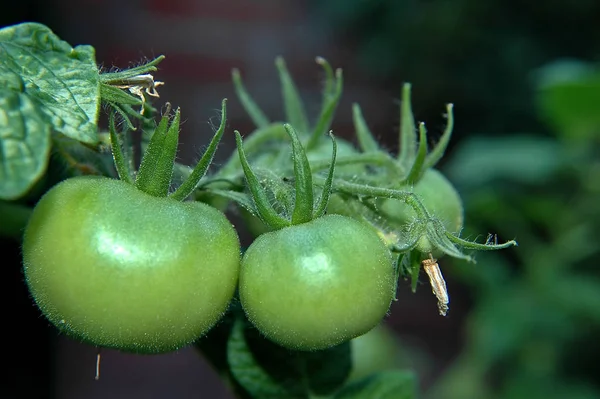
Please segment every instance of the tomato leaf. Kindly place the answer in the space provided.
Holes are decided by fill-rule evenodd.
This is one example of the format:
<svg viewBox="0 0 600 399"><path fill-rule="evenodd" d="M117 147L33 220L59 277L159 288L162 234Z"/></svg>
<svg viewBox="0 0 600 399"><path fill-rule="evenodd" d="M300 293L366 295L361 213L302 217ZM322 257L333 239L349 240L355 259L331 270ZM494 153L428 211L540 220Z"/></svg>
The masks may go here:
<svg viewBox="0 0 600 399"><path fill-rule="evenodd" d="M25 94L6 89L0 89L0 198L9 200L19 198L28 191L45 172L49 156L51 144L50 139L50 128L38 106Z"/></svg>
<svg viewBox="0 0 600 399"><path fill-rule="evenodd" d="M394 370L377 373L349 385L335 395L335 399L359 399L366 398L389 399L412 399L417 397L417 387L415 375L411 372L400 370Z"/></svg>
<svg viewBox="0 0 600 399"><path fill-rule="evenodd" d="M351 369L350 344L346 343L323 351L308 352L288 350L266 339L243 318L238 318L228 341L228 360L231 372L238 383L254 397L259 398L308 398L314 395L324 395L332 393L344 383Z"/></svg>
<svg viewBox="0 0 600 399"><path fill-rule="evenodd" d="M19 88L14 76L8 78L12 83L7 88L21 91L33 101L45 117L46 121L54 130L79 141L94 144L98 141L97 127L100 99L98 70L95 60L95 52L92 46L78 46L74 48L64 41L60 40L47 26L35 23L25 23L0 29L0 62L3 66L2 75L9 71L21 78ZM0 81L7 79L0 76Z"/></svg>

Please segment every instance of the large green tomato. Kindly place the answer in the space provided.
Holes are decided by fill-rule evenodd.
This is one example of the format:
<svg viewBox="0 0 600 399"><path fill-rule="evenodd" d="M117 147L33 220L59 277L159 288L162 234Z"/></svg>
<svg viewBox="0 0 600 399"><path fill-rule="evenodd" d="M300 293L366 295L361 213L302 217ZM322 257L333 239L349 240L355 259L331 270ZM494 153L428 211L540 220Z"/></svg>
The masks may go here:
<svg viewBox="0 0 600 399"><path fill-rule="evenodd" d="M340 215L328 215L303 224L296 225L260 235L250 246L243 256L239 284L239 294L242 305L250 321L268 338L288 348L302 350L317 350L333 346L363 334L375 327L385 316L393 298L396 281L391 255L376 233L360 222Z"/></svg>
<svg viewBox="0 0 600 399"><path fill-rule="evenodd" d="M23 246L24 272L31 294L46 317L63 332L97 346L141 353L157 353L175 350L191 343L212 327L224 313L234 293L239 275L240 247L237 233L224 215L208 205L197 202L181 202L166 198L153 197L122 181L101 177L76 177L58 184L45 194L36 206L25 232Z"/></svg>

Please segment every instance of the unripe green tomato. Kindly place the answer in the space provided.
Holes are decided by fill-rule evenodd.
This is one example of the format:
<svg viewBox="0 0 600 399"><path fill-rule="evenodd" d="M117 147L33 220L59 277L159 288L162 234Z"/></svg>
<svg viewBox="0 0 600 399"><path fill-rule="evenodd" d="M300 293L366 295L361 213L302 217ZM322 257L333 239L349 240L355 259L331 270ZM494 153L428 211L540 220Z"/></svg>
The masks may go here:
<svg viewBox="0 0 600 399"><path fill-rule="evenodd" d="M411 191L418 195L423 204L430 213L435 217L441 220L447 230L452 233L457 232L463 227L463 208L462 201L457 191L447 178L441 173L434 169L428 169L417 183L416 183ZM379 205L379 209L384 217L392 224L403 225L412 221L416 216L414 209L402 201L390 199L384 199ZM417 249L424 253L433 253L434 257L442 254L435 250L426 236L424 236L418 242Z"/></svg>
<svg viewBox="0 0 600 399"><path fill-rule="evenodd" d="M344 342L367 332L379 324L386 314L393 298L396 281L391 255L376 233L363 224L350 218L339 215L328 215L309 222L288 227L261 235L253 242L243 256L239 284L239 292L241 303L250 321L269 339L291 349L302 350L313 350L324 349Z"/></svg>
<svg viewBox="0 0 600 399"><path fill-rule="evenodd" d="M36 205L24 235L23 249L25 278L33 297L45 316L62 331L71 336L97 346L139 353L158 353L172 351L191 343L210 329L224 313L234 293L239 273L240 247L238 236L231 224L221 212L205 204L197 202L181 202L167 198L148 195L127 182L101 177L76 177L61 182L46 193Z"/></svg>

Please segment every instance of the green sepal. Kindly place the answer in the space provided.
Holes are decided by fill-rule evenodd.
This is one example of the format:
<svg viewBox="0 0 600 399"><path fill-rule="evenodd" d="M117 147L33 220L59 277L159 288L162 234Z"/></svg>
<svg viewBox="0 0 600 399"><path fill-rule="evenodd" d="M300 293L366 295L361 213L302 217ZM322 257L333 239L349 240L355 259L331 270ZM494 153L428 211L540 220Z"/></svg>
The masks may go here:
<svg viewBox="0 0 600 399"><path fill-rule="evenodd" d="M117 72L113 72L103 73L100 74L100 80L102 83L115 85L125 83L126 80L144 74L157 71L157 66L161 61L165 59L165 55L160 55L153 60L145 64L132 68Z"/></svg>
<svg viewBox="0 0 600 399"><path fill-rule="evenodd" d="M147 148L142 157L136 178L135 185L144 192L145 188L152 184L152 180L155 175L155 171L158 161L162 154L169 124L170 105L167 105L167 111L161 119L153 133Z"/></svg>
<svg viewBox="0 0 600 399"><path fill-rule="evenodd" d="M317 146L319 141L325 133L329 130L338 104L343 90L343 75L341 69L337 69L335 75L335 82L326 82L326 86L332 86L333 91L328 93L326 91L323 97L323 102L321 112L319 118L310 138L308 143L306 145L306 149L310 150ZM330 64L326 63L327 67Z"/></svg>
<svg viewBox="0 0 600 399"><path fill-rule="evenodd" d="M446 236L451 242L455 244L468 249L477 250L493 250L504 249L513 246L518 246L518 243L514 240L510 240L500 244L496 243L496 236L492 235L488 235L485 243L481 243L473 242L462 239L458 237L453 234L446 232Z"/></svg>
<svg viewBox="0 0 600 399"><path fill-rule="evenodd" d="M325 73L325 80L322 93L323 98L322 103L324 104L328 101L331 96L335 96L335 92L336 90L334 85L335 81L335 75L333 69L329 63L325 58L319 56L314 60L317 64L321 65Z"/></svg>
<svg viewBox="0 0 600 399"><path fill-rule="evenodd" d="M454 122L453 113L453 104L447 104L446 109L446 114L447 122L445 130L437 144L435 146L427 156L424 165L424 169L428 169L434 167L437 163L443 156L448 145L452 134Z"/></svg>
<svg viewBox="0 0 600 399"><path fill-rule="evenodd" d="M403 184L407 184L412 185L416 183L421 177L425 171L424 164L427 154L427 132L424 123L419 123L419 144L416 156L412 165L408 176L406 180Z"/></svg>
<svg viewBox="0 0 600 399"><path fill-rule="evenodd" d="M120 88L103 83L100 83L100 94L102 101L110 104L114 103L115 104L139 105L143 104L140 98L129 93Z"/></svg>
<svg viewBox="0 0 600 399"><path fill-rule="evenodd" d="M411 83L406 83L403 85L400 118L400 129L399 138L400 150L398 156L399 163L407 170L411 168L414 161L416 150L416 128L413 115L411 101Z"/></svg>
<svg viewBox="0 0 600 399"><path fill-rule="evenodd" d="M301 135L308 135L309 131L309 124L305 109L297 88L287 69L284 59L281 57L277 57L275 63L278 71L281 84L282 95L284 104L286 119Z"/></svg>
<svg viewBox="0 0 600 399"><path fill-rule="evenodd" d="M336 161L337 151L337 144L334 137L330 131L329 135L332 141L332 155L331 162L327 177L323 186L321 196L318 202L315 207L314 212L314 219L322 216L325 214L331 193L331 189L332 187Z"/></svg>
<svg viewBox="0 0 600 399"><path fill-rule="evenodd" d="M126 160L124 151L118 135L116 131L114 116L114 112L111 112L109 118L109 131L110 137L111 149L116 170L120 179L128 183L133 183L133 181L129 167L130 163Z"/></svg>
<svg viewBox="0 0 600 399"><path fill-rule="evenodd" d="M166 133L163 143L161 155L157 158L156 163L152 177L148 184L144 187L144 191L155 196L164 197L168 195L172 180L173 174L174 164L177 152L179 140L179 130L181 115L180 109L178 108Z"/></svg>
<svg viewBox="0 0 600 399"><path fill-rule="evenodd" d="M232 78L236 94L244 109L248 114L257 128L266 128L270 123L268 118L248 93L242 81L240 73L238 69L234 69L232 72Z"/></svg>
<svg viewBox="0 0 600 399"><path fill-rule="evenodd" d="M282 228L290 225L290 221L278 214L269 201L267 194L249 164L244 152L242 138L238 130L234 131L236 138L236 142L238 154L247 183L248 189L250 190L259 217L266 225L274 229Z"/></svg>
<svg viewBox="0 0 600 399"><path fill-rule="evenodd" d="M299 224L307 222L313 219L314 195L313 188L312 175L309 162L303 147L294 128L290 124L285 124L284 127L290 137L292 144L295 185L296 195L294 207L291 220L293 224Z"/></svg>
<svg viewBox="0 0 600 399"><path fill-rule="evenodd" d="M408 269L410 270L411 284L411 289L414 294L417 289L418 281L421 268L421 261L422 261L420 252L415 250L410 252L407 257L408 265L409 263Z"/></svg>
<svg viewBox="0 0 600 399"><path fill-rule="evenodd" d="M227 99L222 99L221 120L219 127L211 140L208 147L202 157L186 180L170 195L170 198L178 200L182 200L188 197L196 188L201 180L205 175L212 161L225 130L227 114L226 111L226 107Z"/></svg>
<svg viewBox="0 0 600 399"><path fill-rule="evenodd" d="M130 115L128 109L124 104L121 104L109 102L108 104L114 111L120 115L122 119L126 126L126 129L129 130L134 131L138 129L133 125L133 124L130 119Z"/></svg>
<svg viewBox="0 0 600 399"><path fill-rule="evenodd" d="M255 130L249 137L244 140L245 153L248 158L252 158L254 156L260 156L262 149L272 141L280 141L288 138L287 132L285 130L282 123L272 123L264 127ZM222 176L234 175L240 169L240 161L237 152L234 152L223 166L218 170L217 175Z"/></svg>
<svg viewBox="0 0 600 399"><path fill-rule="evenodd" d="M354 103L352 107L353 115L353 121L358 142L360 148L364 153L373 152L377 152L381 151L378 143L374 137L367 124L363 117L361 109L359 104Z"/></svg>
<svg viewBox="0 0 600 399"><path fill-rule="evenodd" d="M240 192L232 190L216 189L211 188L206 190L211 194L216 195L229 200L233 201L254 216L260 218L260 216L252 199L245 193Z"/></svg>

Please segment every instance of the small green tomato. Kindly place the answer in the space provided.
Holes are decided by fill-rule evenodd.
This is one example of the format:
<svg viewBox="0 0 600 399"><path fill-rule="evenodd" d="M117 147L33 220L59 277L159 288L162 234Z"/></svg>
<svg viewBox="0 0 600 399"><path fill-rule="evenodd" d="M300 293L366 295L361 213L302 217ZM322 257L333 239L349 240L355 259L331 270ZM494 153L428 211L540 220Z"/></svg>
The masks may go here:
<svg viewBox="0 0 600 399"><path fill-rule="evenodd" d="M316 350L331 347L363 334L378 325L385 316L393 298L396 279L390 253L376 233L360 222L342 215L327 215L302 224L295 225L261 235L253 242L244 255L240 275L239 292L242 305L250 321L268 338L288 348L299 350Z"/></svg>

